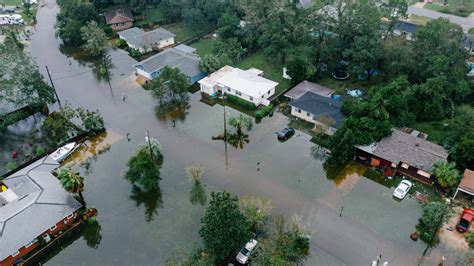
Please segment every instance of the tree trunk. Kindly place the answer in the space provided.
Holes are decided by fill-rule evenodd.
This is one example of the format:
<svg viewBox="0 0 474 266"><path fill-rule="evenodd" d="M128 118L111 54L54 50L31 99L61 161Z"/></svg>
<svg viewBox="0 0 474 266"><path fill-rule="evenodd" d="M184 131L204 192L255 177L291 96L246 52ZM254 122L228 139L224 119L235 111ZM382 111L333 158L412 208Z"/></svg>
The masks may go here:
<svg viewBox="0 0 474 266"><path fill-rule="evenodd" d="M84 200L84 198L82 194L82 192L79 192L78 194L80 198L80 201L84 208L86 208L86 204Z"/></svg>

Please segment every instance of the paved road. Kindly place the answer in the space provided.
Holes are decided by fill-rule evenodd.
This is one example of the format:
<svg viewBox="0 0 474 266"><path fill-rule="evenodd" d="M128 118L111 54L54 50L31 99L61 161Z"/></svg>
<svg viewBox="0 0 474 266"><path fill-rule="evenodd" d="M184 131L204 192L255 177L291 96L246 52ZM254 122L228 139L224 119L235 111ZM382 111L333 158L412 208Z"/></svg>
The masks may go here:
<svg viewBox="0 0 474 266"><path fill-rule="evenodd" d="M413 14L416 15L430 18L435 19L440 18L440 17L449 19L451 22L459 25L465 30L463 31L467 31L471 28L474 27L474 18L470 17L461 17L453 15L447 14L423 8L413 6L409 6L408 11L409 14Z"/></svg>
<svg viewBox="0 0 474 266"><path fill-rule="evenodd" d="M85 63L64 55L58 41L55 37L53 27L57 10L54 0L47 0L47 5L38 11L38 24L29 50L43 71L46 64L50 67L60 97L73 105L91 109L99 109L105 119L107 130L122 135L130 132L133 140L129 143L123 138L112 145L111 149L92 161L93 175L87 177L85 196L88 203L99 209L102 239L101 244L91 248L79 240L63 250L49 262L54 265L94 264L109 265L134 265L162 264L175 248L199 240L197 233L203 209L191 205L188 200L189 183L184 174L184 165L197 161L206 167L204 182L209 190L228 190L237 195L257 195L270 198L279 212L289 215L297 213L312 230L311 255L307 265L366 265L379 254L392 265L415 265L422 248L421 243L409 241L408 237L419 215L419 205L410 198L399 204L391 199L390 190L364 178L350 180L347 190L336 187L332 181L326 179L321 162L313 159L310 154L309 136L298 134L287 142L279 144L273 133L288 123L286 117L277 112L272 119L266 119L251 131L250 142L243 150L229 149L228 166L224 163L225 154L221 143L210 140L211 134L220 133L222 120L222 107L218 105L211 107L200 102L197 94L192 96L190 109L184 120L178 120L176 129L167 121L156 119L153 98L134 82L131 65L135 62L126 53L116 50L109 51L114 65L112 79L113 91L109 90L106 83L97 81ZM138 143L142 142L145 130L149 130L152 136L159 136L165 156L161 185L163 202L153 221L144 222L141 205L130 200L130 184L121 178L121 171ZM120 93L127 93L130 97L125 103L119 99ZM257 173L255 165L256 161L262 161L262 170ZM339 215L343 203L344 215ZM435 264L433 259L426 264Z"/></svg>

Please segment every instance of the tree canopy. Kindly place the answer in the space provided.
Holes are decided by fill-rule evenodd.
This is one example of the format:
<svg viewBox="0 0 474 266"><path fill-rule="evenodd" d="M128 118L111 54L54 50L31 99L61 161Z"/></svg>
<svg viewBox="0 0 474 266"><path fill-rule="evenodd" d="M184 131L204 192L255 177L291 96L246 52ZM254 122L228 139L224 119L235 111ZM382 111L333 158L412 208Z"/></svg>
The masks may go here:
<svg viewBox="0 0 474 266"><path fill-rule="evenodd" d="M129 160L127 164L128 168L125 174L125 178L133 184L139 185L142 189L146 191L150 191L155 190L159 188L159 181L161 180L160 173L161 166L162 160L162 155L160 150L158 141L152 138L150 141L150 145L146 144L140 145L136 152Z"/></svg>

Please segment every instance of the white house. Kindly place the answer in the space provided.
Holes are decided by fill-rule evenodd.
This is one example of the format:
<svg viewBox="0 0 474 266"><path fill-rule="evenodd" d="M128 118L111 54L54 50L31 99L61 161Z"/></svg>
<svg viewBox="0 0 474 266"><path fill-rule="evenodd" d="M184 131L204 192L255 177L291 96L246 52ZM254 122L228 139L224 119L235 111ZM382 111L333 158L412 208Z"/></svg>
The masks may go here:
<svg viewBox="0 0 474 266"><path fill-rule="evenodd" d="M137 49L142 53L149 52L153 50L161 50L167 47L170 47L174 45L174 34L162 28L158 28L152 31L146 32L142 29L135 27L132 28L118 32L119 38L125 41L130 48Z"/></svg>
<svg viewBox="0 0 474 266"><path fill-rule="evenodd" d="M243 70L229 66L225 66L208 76L199 81L201 94L202 93L212 96L223 94L233 95L250 102L254 103L256 106L261 105L270 105L268 99L275 94L275 88L279 83L266 79L261 76L262 72L254 68L247 70Z"/></svg>

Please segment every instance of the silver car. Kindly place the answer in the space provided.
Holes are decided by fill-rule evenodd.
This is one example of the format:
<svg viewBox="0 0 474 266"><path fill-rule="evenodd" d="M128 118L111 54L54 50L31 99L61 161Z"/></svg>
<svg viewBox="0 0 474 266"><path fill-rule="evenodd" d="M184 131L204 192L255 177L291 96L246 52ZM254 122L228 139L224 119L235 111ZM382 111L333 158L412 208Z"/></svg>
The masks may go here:
<svg viewBox="0 0 474 266"><path fill-rule="evenodd" d="M393 194L394 197L400 199L400 200L404 198L405 197L412 186L412 184L410 181L406 180L402 180L400 184L398 185Z"/></svg>
<svg viewBox="0 0 474 266"><path fill-rule="evenodd" d="M254 239L251 239L250 241L246 243L245 247L240 250L236 257L237 261L242 264L246 264L248 261L249 257L250 257L253 250L254 250L258 243L258 241Z"/></svg>

